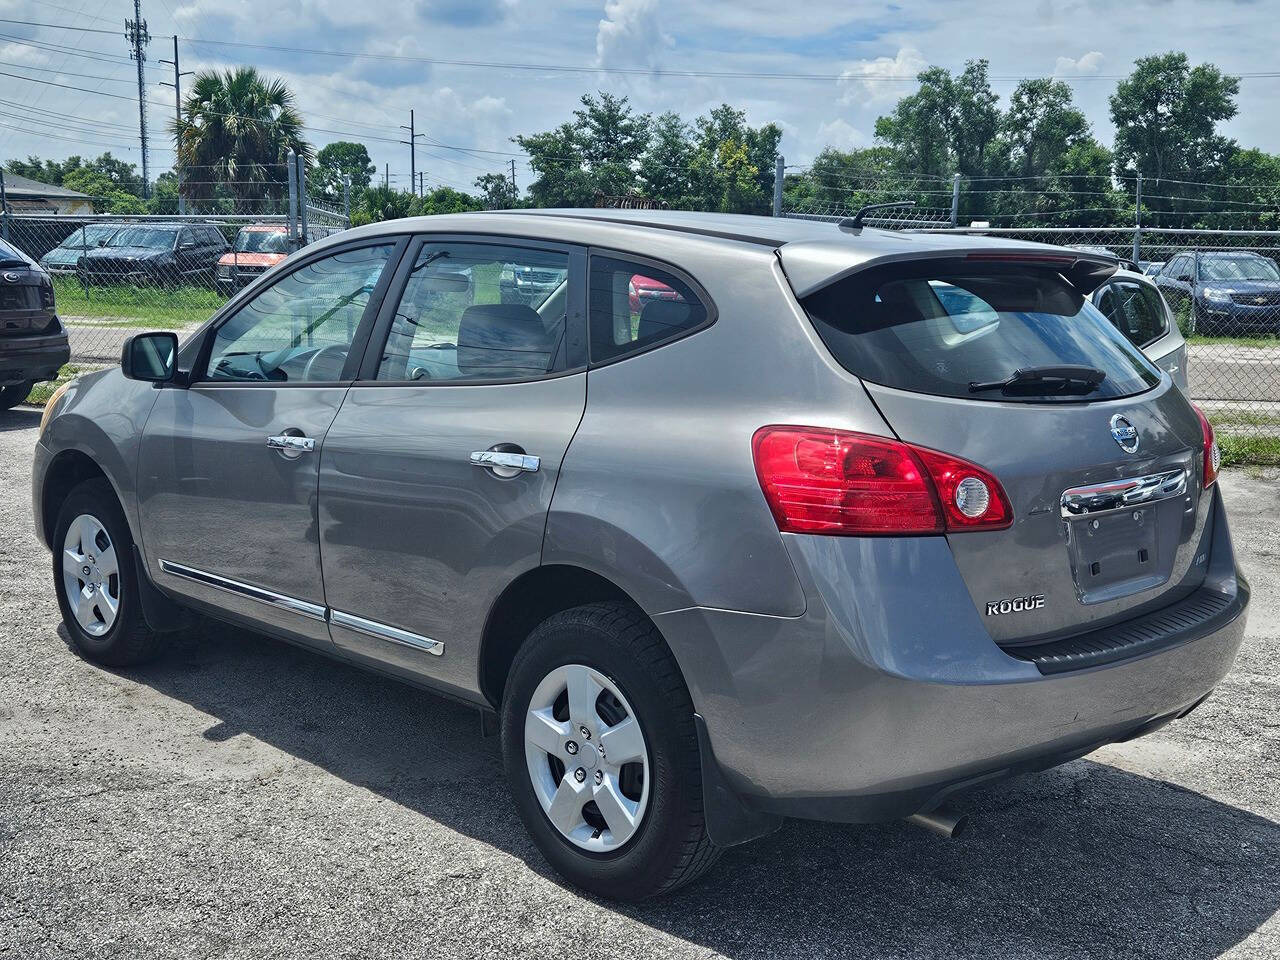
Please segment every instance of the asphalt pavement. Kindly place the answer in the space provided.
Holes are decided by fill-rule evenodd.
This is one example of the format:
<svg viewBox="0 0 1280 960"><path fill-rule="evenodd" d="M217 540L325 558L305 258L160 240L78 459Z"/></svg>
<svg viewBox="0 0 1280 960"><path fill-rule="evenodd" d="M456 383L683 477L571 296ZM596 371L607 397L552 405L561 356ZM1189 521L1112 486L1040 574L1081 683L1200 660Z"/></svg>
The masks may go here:
<svg viewBox="0 0 1280 960"><path fill-rule="evenodd" d="M494 740L483 739L470 709L247 632L211 624L180 636L162 661L117 672L86 663L70 652L53 597L49 556L33 539L28 493L38 413L24 408L0 415L0 723L0 957L253 957L820 958L1273 958L1280 954L1280 677L1280 510L1275 471L1222 475L1237 549L1255 587L1248 637L1234 670L1199 711L1143 740L1110 747L1053 771L996 785L957 801L973 817L969 833L951 842L900 823L868 827L792 822L767 839L730 850L702 881L665 899L626 907L583 896L556 879L528 840L508 797Z"/></svg>

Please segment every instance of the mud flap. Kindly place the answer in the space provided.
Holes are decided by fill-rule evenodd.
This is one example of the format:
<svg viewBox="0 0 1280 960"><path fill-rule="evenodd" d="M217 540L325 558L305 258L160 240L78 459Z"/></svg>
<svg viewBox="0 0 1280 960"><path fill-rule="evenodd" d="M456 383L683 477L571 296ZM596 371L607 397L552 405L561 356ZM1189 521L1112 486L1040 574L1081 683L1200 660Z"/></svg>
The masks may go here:
<svg viewBox="0 0 1280 960"><path fill-rule="evenodd" d="M191 627L195 621L195 616L191 611L175 602L166 595L152 582L145 562L136 544L133 544L133 552L137 576L138 592L144 618L151 629L159 633L170 632Z"/></svg>
<svg viewBox="0 0 1280 960"><path fill-rule="evenodd" d="M783 818L779 815L752 810L745 805L739 795L727 782L715 758L704 719L695 712L694 719L699 744L704 808L708 835L715 845L722 848L738 845L773 833L781 826Z"/></svg>

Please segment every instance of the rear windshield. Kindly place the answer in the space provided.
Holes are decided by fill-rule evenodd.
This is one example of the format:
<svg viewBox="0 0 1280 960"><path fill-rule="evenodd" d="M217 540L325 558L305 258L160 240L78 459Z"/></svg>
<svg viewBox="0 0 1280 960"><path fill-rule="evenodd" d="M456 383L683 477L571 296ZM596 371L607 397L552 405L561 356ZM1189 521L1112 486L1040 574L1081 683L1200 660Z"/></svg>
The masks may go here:
<svg viewBox="0 0 1280 960"><path fill-rule="evenodd" d="M844 367L864 380L913 392L990 401L1083 402L1128 396L1143 392L1159 382L1160 372L1090 303L1057 274L1046 270L961 266L953 273L924 264L868 270L831 286L808 298L804 305L826 345ZM1106 375L1095 387L1048 382L1039 387L1021 384L1015 389L973 390L973 386L1007 380L1020 370L1065 366L1091 368Z"/></svg>
<svg viewBox="0 0 1280 960"><path fill-rule="evenodd" d="M175 231L167 229L142 226L131 226L122 229L107 241L107 247L136 247L168 250L174 246Z"/></svg>

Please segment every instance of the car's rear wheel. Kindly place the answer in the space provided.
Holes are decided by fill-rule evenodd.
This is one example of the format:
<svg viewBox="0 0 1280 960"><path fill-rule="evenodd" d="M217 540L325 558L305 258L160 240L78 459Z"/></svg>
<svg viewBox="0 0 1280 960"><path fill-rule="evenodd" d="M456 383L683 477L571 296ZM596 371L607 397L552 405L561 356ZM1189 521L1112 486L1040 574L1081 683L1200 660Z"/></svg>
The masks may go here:
<svg viewBox="0 0 1280 960"><path fill-rule="evenodd" d="M702 875L719 854L707 835L703 813L699 759L691 698L672 656L651 621L629 603L594 603L555 614L536 629L516 656L504 694L502 728L504 762L518 810L539 849L557 871L575 885L607 897L634 901L667 892Z"/></svg>
<svg viewBox="0 0 1280 960"><path fill-rule="evenodd" d="M10 409L23 401L30 393L34 385L34 381L27 382L0 388L0 410Z"/></svg>
<svg viewBox="0 0 1280 960"><path fill-rule="evenodd" d="M148 661L160 652L166 636L151 630L143 617L133 561L133 545L128 526L110 483L103 479L83 481L70 492L60 509L51 543L56 594L66 628L77 651L88 659L115 667Z"/></svg>

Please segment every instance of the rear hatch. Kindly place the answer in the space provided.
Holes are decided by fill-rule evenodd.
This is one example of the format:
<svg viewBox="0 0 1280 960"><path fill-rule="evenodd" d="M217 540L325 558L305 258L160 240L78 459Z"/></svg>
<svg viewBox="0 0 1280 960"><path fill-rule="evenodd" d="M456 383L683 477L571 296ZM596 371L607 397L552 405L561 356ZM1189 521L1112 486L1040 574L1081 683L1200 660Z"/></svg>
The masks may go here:
<svg viewBox="0 0 1280 960"><path fill-rule="evenodd" d="M1112 266L1068 250L983 250L866 264L808 292L801 301L834 358L859 378L899 440L967 459L990 472L1002 486L1014 511L1009 528L948 534L950 547L975 605L994 640L1006 646L1079 634L1165 606L1193 592L1205 576L1203 538L1210 498L1201 496L1203 436L1199 417L1182 393L1089 303L1086 294L1105 278Z"/></svg>

